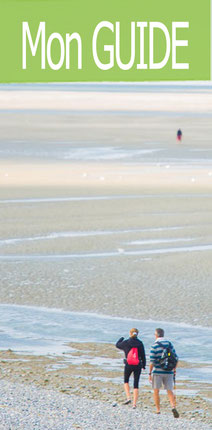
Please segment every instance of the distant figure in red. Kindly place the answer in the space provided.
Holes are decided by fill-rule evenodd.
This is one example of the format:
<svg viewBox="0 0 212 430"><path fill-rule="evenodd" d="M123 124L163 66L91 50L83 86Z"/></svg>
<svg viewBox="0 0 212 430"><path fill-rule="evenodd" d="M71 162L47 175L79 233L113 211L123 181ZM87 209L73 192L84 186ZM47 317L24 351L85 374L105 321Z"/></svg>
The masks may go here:
<svg viewBox="0 0 212 430"><path fill-rule="evenodd" d="M179 129L177 132L177 141L179 144L182 140L182 131Z"/></svg>

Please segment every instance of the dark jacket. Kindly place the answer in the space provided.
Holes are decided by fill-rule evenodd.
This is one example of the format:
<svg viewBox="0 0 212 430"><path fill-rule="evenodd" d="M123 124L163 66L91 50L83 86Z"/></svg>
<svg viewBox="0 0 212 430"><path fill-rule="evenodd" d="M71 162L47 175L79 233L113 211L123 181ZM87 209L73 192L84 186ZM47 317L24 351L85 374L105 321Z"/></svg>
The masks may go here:
<svg viewBox="0 0 212 430"><path fill-rule="evenodd" d="M142 342L139 339L135 338L130 338L126 340L124 340L124 337L122 337L117 341L116 346L117 348L123 350L127 359L128 352L133 348L138 348L138 355L139 359L142 363L142 368L145 369L146 365L146 359L144 346Z"/></svg>

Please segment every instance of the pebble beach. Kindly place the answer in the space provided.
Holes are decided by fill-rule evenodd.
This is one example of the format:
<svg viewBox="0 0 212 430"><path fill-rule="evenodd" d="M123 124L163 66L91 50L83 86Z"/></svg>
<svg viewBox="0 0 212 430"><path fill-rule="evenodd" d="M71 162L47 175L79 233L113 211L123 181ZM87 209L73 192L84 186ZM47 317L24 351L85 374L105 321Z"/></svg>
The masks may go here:
<svg viewBox="0 0 212 430"><path fill-rule="evenodd" d="M167 412L159 416L151 413L145 410L133 410L129 407L116 404L117 403L108 404L98 401L89 400L79 397L72 396L68 397L50 390L45 390L18 384L12 384L8 382L1 382L0 393L1 397L0 410L0 430L26 430L30 429L37 430L68 430L72 429L101 430L124 429L143 430L158 429L169 430L170 428L182 430L210 430L209 425L202 424L193 418L189 421L184 419L174 419L171 412Z"/></svg>

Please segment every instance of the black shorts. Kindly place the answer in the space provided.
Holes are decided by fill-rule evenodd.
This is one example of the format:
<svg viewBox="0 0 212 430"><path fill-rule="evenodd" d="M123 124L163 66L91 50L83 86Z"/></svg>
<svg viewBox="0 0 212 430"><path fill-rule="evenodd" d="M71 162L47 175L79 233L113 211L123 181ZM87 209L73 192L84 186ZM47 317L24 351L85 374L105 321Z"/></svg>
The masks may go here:
<svg viewBox="0 0 212 430"><path fill-rule="evenodd" d="M139 386L139 380L141 372L142 366L141 368L141 364L135 365L130 365L127 363L125 364L124 373L124 383L128 383L129 381L130 376L133 372L134 378L134 388L138 388Z"/></svg>

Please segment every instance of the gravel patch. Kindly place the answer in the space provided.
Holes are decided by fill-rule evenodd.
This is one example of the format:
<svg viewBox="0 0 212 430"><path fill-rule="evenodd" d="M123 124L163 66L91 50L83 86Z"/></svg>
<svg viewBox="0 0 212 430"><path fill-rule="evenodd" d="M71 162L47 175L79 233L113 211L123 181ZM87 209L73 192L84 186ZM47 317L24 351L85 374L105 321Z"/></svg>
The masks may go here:
<svg viewBox="0 0 212 430"><path fill-rule="evenodd" d="M5 381L1 381L0 392L0 429L3 430L68 430L72 429L99 430L121 429L128 430L149 430L153 429L162 430L176 429L183 430L210 430L209 425L198 422L193 417L190 421L183 419L174 419L170 411L164 413L159 416L141 409L133 410L131 407L114 404L106 404L102 402L86 399L74 396L63 395L51 390L46 390L21 384L16 384Z"/></svg>

